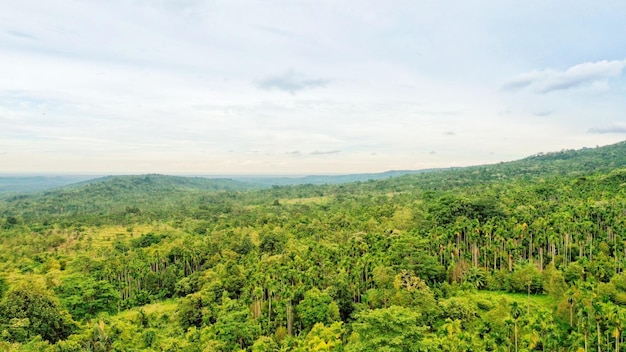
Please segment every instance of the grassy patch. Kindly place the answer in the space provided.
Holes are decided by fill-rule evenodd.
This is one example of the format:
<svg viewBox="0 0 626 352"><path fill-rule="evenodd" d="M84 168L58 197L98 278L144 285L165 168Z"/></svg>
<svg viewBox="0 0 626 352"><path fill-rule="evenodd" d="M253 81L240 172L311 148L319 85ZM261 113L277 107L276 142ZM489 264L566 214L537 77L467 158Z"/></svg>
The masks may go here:
<svg viewBox="0 0 626 352"><path fill-rule="evenodd" d="M471 295L476 299L485 299L495 303L503 298L511 302L515 301L524 306L530 302L530 308L532 309L537 308L554 309L558 304L553 297L543 294L533 294L529 295L522 293L511 293L503 291L479 291Z"/></svg>
<svg viewBox="0 0 626 352"><path fill-rule="evenodd" d="M139 315L139 311L142 310L144 314L159 317L166 315L170 317L174 314L178 305L177 300L173 299L169 299L164 301L148 304L141 307L135 308L120 312L116 317L129 321L135 321Z"/></svg>
<svg viewBox="0 0 626 352"><path fill-rule="evenodd" d="M323 204L329 202L332 198L328 196L320 196L318 197L294 198L288 199L281 199L280 202L282 204Z"/></svg>
<svg viewBox="0 0 626 352"><path fill-rule="evenodd" d="M139 238L140 236L151 232L159 234L182 233L181 230L166 224L151 225L145 224L138 224L131 227L117 226L110 226L94 228L90 228L87 233L88 239L92 248L96 249L99 248L112 246L117 241L128 241L135 238Z"/></svg>

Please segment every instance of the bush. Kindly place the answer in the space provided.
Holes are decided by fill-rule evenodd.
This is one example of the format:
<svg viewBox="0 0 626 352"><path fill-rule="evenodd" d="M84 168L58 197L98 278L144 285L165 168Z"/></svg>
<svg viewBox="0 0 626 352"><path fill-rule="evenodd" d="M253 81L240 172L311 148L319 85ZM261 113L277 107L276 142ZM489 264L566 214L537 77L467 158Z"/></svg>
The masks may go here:
<svg viewBox="0 0 626 352"><path fill-rule="evenodd" d="M507 287L507 291L512 292L527 293L530 289L530 293L542 293L543 291L542 276L538 269L532 264L528 263L523 265L517 265L509 277Z"/></svg>

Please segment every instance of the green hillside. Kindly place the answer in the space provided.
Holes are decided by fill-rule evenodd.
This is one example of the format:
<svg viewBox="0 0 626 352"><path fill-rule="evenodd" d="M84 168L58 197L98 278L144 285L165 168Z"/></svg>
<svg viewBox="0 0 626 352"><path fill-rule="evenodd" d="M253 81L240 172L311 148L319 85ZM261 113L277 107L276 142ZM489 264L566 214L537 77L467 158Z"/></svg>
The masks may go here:
<svg viewBox="0 0 626 352"><path fill-rule="evenodd" d="M477 185L487 182L497 182L502 180L535 181L548 177L555 177L559 176L568 177L583 176L601 172L605 172L626 167L626 141L607 146L594 148L586 148L579 150L565 150L557 152L542 153L515 161L438 171L417 175L406 176L405 180L410 183L416 184L420 187L439 188L453 188L463 186Z"/></svg>
<svg viewBox="0 0 626 352"><path fill-rule="evenodd" d="M132 214L141 214L142 210L147 210L149 215L153 217L164 216L173 208L183 207L191 198L203 196L212 196L215 192L241 191L260 187L228 179L210 179L198 177L189 177L154 175L143 175L141 176L111 176L89 180L64 187L60 189L39 193L7 196L0 200L0 214L7 216L17 216L27 219L38 220L56 218L92 219L97 218L99 222L105 221L109 218Z"/></svg>
<svg viewBox="0 0 626 352"><path fill-rule="evenodd" d="M609 146L539 155L512 162L427 172L359 182L317 185L309 184L267 187L225 179L186 178L156 175L108 177L42 193L5 196L0 202L0 350L15 351L530 351L623 350L626 311L626 142Z"/></svg>

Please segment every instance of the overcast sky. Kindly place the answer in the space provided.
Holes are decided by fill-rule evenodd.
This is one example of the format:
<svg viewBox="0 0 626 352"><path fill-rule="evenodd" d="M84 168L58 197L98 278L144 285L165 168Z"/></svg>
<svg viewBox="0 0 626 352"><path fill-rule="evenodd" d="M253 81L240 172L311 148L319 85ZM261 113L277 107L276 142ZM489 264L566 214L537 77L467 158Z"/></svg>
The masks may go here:
<svg viewBox="0 0 626 352"><path fill-rule="evenodd" d="M139 0L134 1L0 0L0 173L63 173L332 174L471 165L518 159L535 153L610 144L626 139L626 1L531 0L451 1L341 1L271 0L267 1Z"/></svg>

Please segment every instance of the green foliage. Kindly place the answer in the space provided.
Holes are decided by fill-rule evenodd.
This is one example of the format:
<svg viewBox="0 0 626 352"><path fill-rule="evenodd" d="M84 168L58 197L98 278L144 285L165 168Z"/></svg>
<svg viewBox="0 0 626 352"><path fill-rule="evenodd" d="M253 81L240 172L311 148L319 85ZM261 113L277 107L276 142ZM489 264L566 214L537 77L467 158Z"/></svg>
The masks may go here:
<svg viewBox="0 0 626 352"><path fill-rule="evenodd" d="M114 313L117 309L119 301L119 294L115 288L109 282L102 280L97 280L91 277L79 274L67 276L63 279L63 283L55 289L55 291L63 304L75 319L81 320L95 317L100 312Z"/></svg>
<svg viewBox="0 0 626 352"><path fill-rule="evenodd" d="M567 283L576 283L577 281L584 280L585 276L585 271L584 267L577 262L574 262L569 264L565 270L564 274L564 278Z"/></svg>
<svg viewBox="0 0 626 352"><path fill-rule="evenodd" d="M154 345L157 335L156 331L153 329L147 329L149 330L145 330L142 334L142 339L145 347L148 348L152 347Z"/></svg>
<svg viewBox="0 0 626 352"><path fill-rule="evenodd" d="M200 328L204 322L204 316L203 312L204 305L202 297L200 294L191 294L181 300L178 308L177 313L179 323L183 330L187 330L189 328L193 326Z"/></svg>
<svg viewBox="0 0 626 352"><path fill-rule="evenodd" d="M311 330L306 336L302 342L301 346L294 351L329 351L327 352L336 351L341 351L343 347L342 337L345 331L342 322L335 322L326 327L323 323L316 323Z"/></svg>
<svg viewBox="0 0 626 352"><path fill-rule="evenodd" d="M420 351L420 342L427 328L419 325L420 319L420 313L411 309L395 306L391 306L393 307L364 311L356 315L356 321L352 324L353 332L346 347L346 351Z"/></svg>
<svg viewBox="0 0 626 352"><path fill-rule="evenodd" d="M66 311L62 310L61 305L53 294L37 281L25 281L17 283L11 287L0 303L0 332L10 341L24 342L38 335L46 341L53 342L64 339L72 333L77 326Z"/></svg>
<svg viewBox="0 0 626 352"><path fill-rule="evenodd" d="M561 299L567 290L569 288L565 282L563 275L554 265L550 265L544 270L543 275L543 290L557 300Z"/></svg>
<svg viewBox="0 0 626 352"><path fill-rule="evenodd" d="M521 265L516 265L514 272L510 276L508 284L508 291L513 292L519 292L542 293L543 289L542 277L540 272L534 264L528 263Z"/></svg>
<svg viewBox="0 0 626 352"><path fill-rule="evenodd" d="M435 256L431 255L427 249L432 244L428 241L414 236L409 236L405 235L400 237L392 244L388 254L388 258L397 270L405 270L413 272L418 276L430 283L441 282L445 276L445 269L439 262Z"/></svg>
<svg viewBox="0 0 626 352"><path fill-rule="evenodd" d="M439 305L441 306L441 310L443 317L449 319L453 321L458 321L462 323L468 323L477 318L478 314L477 303L473 300L466 297L452 297L444 300L440 300Z"/></svg>
<svg viewBox="0 0 626 352"><path fill-rule="evenodd" d="M133 247L136 248L145 248L158 243L162 240L162 236L157 235L153 233L147 233L138 238L131 241Z"/></svg>
<svg viewBox="0 0 626 352"><path fill-rule="evenodd" d="M464 274L463 281L470 284L474 287L478 289L484 289L487 284L486 277L486 273L482 269L475 267L470 267Z"/></svg>
<svg viewBox="0 0 626 352"><path fill-rule="evenodd" d="M303 331L309 331L316 323L331 324L339 320L339 309L337 305L327 293L319 291L316 287L304 293L304 299L297 305L297 313L302 323Z"/></svg>
<svg viewBox="0 0 626 352"><path fill-rule="evenodd" d="M10 229L18 225L19 221L16 217L12 216L9 216L5 219L3 228L6 229Z"/></svg>
<svg viewBox="0 0 626 352"><path fill-rule="evenodd" d="M259 245L259 250L264 253L272 254L281 253L285 244L286 240L281 234L271 232L261 235L261 241Z"/></svg>
<svg viewBox="0 0 626 352"><path fill-rule="evenodd" d="M4 296L4 295L8 289L9 287L9 286L4 277L0 276L0 301Z"/></svg>
<svg viewBox="0 0 626 352"><path fill-rule="evenodd" d="M447 225L455 223L460 218L475 219L484 222L494 218L506 218L505 213L500 209L496 199L491 197L487 198L474 198L470 199L452 194L447 194L430 204L429 212L437 224L442 225Z"/></svg>
<svg viewBox="0 0 626 352"><path fill-rule="evenodd" d="M279 346L278 345L272 338L264 336L260 336L254 343L251 347L251 351L254 352L274 352L279 350Z"/></svg>
<svg viewBox="0 0 626 352"><path fill-rule="evenodd" d="M222 304L220 308L217 321L211 326L211 330L220 341L224 343L222 350L229 351L244 349L251 346L256 341L260 334L260 328L250 316L249 310L239 302L231 300L226 296L224 296Z"/></svg>

